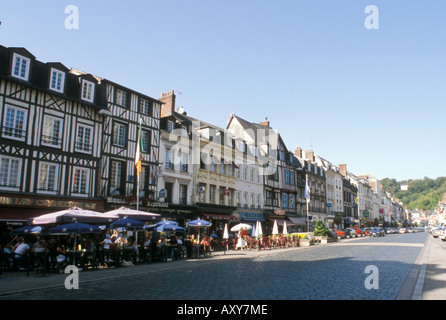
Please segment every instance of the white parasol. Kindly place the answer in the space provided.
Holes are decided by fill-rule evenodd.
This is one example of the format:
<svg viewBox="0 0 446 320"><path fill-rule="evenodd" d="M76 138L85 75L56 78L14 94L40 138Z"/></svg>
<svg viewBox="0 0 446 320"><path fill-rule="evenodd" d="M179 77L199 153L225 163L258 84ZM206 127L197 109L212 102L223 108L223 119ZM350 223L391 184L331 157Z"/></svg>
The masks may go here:
<svg viewBox="0 0 446 320"><path fill-rule="evenodd" d="M272 233L274 235L276 235L280 232L278 232L277 220L274 220L274 223Z"/></svg>
<svg viewBox="0 0 446 320"><path fill-rule="evenodd" d="M288 234L286 221L284 221L283 229L283 233L281 234L286 235Z"/></svg>
<svg viewBox="0 0 446 320"><path fill-rule="evenodd" d="M239 223L241 224L238 224L231 228L231 231L240 231L242 229L246 228L247 230L251 230L252 228L252 226L248 224L243 223Z"/></svg>

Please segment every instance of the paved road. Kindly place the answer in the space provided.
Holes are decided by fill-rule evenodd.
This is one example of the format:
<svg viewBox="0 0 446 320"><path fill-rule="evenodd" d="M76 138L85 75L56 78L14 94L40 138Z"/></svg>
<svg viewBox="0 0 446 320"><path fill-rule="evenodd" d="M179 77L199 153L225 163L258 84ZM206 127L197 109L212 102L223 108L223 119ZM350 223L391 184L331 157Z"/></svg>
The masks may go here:
<svg viewBox="0 0 446 320"><path fill-rule="evenodd" d="M79 273L80 281L79 290L68 290L63 286L66 275L50 275L44 278L31 275L27 280L24 274L13 275L15 277L0 276L0 299L36 299L89 300L93 299L136 300L299 300L378 300L413 299L421 298L421 290L418 297L414 288L417 282L420 288L420 273L430 277L432 272L439 271L427 266L427 253L433 253L434 257L438 256L437 250L443 251L446 247L440 240L431 238L427 233L389 235L381 238L367 238L343 240L332 244L301 248L281 249L263 252L230 252L225 255L216 252L210 259L186 260L110 270L88 271ZM423 298L435 297L440 297L441 288L430 288ZM431 250L422 250L425 243L430 245ZM421 280L421 288L429 286ZM15 289L18 293L12 294Z"/></svg>

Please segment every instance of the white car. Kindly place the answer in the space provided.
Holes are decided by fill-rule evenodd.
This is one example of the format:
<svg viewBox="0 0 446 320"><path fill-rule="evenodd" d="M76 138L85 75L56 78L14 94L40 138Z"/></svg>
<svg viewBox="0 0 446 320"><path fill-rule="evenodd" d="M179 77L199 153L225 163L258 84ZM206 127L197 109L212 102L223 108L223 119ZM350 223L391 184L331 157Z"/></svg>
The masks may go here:
<svg viewBox="0 0 446 320"><path fill-rule="evenodd" d="M407 232L406 228L400 228L399 231L399 233L404 234L402 233L407 233Z"/></svg>
<svg viewBox="0 0 446 320"><path fill-rule="evenodd" d="M441 233L442 235L445 229L445 227L441 227L443 228L437 229L432 231L432 234L433 238L436 238L440 236Z"/></svg>
<svg viewBox="0 0 446 320"><path fill-rule="evenodd" d="M438 238L442 240L442 241L446 241L446 229L444 229L439 232L438 233Z"/></svg>

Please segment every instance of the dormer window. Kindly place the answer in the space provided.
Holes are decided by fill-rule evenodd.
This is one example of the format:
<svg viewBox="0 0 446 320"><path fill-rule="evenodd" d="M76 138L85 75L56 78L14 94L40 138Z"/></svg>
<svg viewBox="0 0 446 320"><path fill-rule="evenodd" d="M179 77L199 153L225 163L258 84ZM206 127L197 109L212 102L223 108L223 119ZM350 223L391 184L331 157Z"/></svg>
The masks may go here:
<svg viewBox="0 0 446 320"><path fill-rule="evenodd" d="M124 91L119 89L116 89L115 102L117 104L124 107L128 107L128 96L127 92Z"/></svg>
<svg viewBox="0 0 446 320"><path fill-rule="evenodd" d="M13 58L12 73L11 75L17 78L27 81L29 76L30 63L30 59L15 53L14 52Z"/></svg>
<svg viewBox="0 0 446 320"><path fill-rule="evenodd" d="M61 71L54 68L51 68L51 74L49 88L52 90L62 93L64 92L64 87L65 73Z"/></svg>
<svg viewBox="0 0 446 320"><path fill-rule="evenodd" d="M83 79L82 82L82 91L81 95L82 99L87 101L89 102L93 102L94 96L94 83L91 82L87 80Z"/></svg>

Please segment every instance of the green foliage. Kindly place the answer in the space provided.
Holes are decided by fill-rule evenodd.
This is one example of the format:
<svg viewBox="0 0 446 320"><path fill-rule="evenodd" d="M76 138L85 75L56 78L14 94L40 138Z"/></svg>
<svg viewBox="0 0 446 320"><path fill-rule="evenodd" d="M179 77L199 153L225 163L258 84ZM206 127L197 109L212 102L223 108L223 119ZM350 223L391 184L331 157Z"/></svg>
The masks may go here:
<svg viewBox="0 0 446 320"><path fill-rule="evenodd" d="M380 181L384 189L392 193L393 196L401 201L410 209L431 210L435 209L439 202L443 198L443 194L446 193L446 177L440 177L434 180L427 177L425 177L421 180L396 181L396 179L392 179L386 178ZM401 185L408 185L408 190L405 191L401 190Z"/></svg>
<svg viewBox="0 0 446 320"><path fill-rule="evenodd" d="M332 235L331 231L327 228L322 220L318 220L315 225L315 229L313 233L315 237L316 236L324 236L328 237L332 236Z"/></svg>

